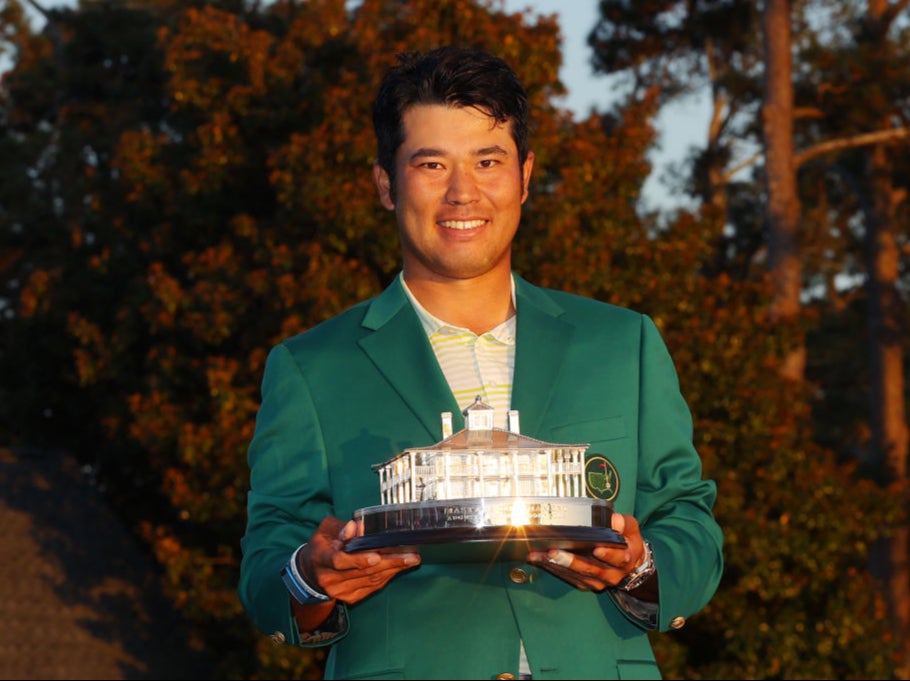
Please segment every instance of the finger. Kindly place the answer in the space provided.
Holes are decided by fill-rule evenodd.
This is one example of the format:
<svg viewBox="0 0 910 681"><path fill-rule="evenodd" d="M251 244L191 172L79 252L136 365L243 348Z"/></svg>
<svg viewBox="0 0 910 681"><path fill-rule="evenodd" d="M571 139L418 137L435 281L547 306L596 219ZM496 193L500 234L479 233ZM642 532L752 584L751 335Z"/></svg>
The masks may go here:
<svg viewBox="0 0 910 681"><path fill-rule="evenodd" d="M357 536L358 528L358 524L356 520L351 520L344 524L344 525L341 529L338 536L341 541L345 542Z"/></svg>
<svg viewBox="0 0 910 681"><path fill-rule="evenodd" d="M416 552L402 552L400 553L384 553L380 554L382 560L382 564L397 567L408 567L419 564L421 560L420 554Z"/></svg>
<svg viewBox="0 0 910 681"><path fill-rule="evenodd" d="M546 560L547 556L546 552L540 551L533 551L529 552L526 560L532 564L541 564Z"/></svg>
<svg viewBox="0 0 910 681"><path fill-rule="evenodd" d="M555 563L547 561L540 564L542 568L559 578L577 588L584 591L601 591L606 587L606 583L599 579L595 576L579 571L579 568L583 566L583 561L577 557L571 559L571 567L564 567Z"/></svg>
<svg viewBox="0 0 910 681"><path fill-rule="evenodd" d="M550 563L564 568L571 569L575 557L573 553L557 549L554 549L547 552L547 561Z"/></svg>
<svg viewBox="0 0 910 681"><path fill-rule="evenodd" d="M612 529L620 534L623 534L625 529L625 516L622 514L614 512L611 516L611 525Z"/></svg>
<svg viewBox="0 0 910 681"><path fill-rule="evenodd" d="M528 561L532 564L536 565L580 590L601 592L610 584L601 576L602 568L593 564L583 556L557 549L552 549L546 553L537 551L529 552Z"/></svg>
<svg viewBox="0 0 910 681"><path fill-rule="evenodd" d="M339 584L344 583L348 589L368 586L383 585L396 575L410 567L398 561L391 562L387 561L367 569L339 571L326 578L328 583Z"/></svg>
<svg viewBox="0 0 910 681"><path fill-rule="evenodd" d="M392 567L398 569L415 566L421 562L421 557L419 553L411 551L394 552L358 551L349 552L341 550L333 556L333 566L338 570L364 569L376 571Z"/></svg>
<svg viewBox="0 0 910 681"><path fill-rule="evenodd" d="M578 578L583 580L590 585L600 581L604 569L603 565L587 556L583 555L577 555L570 552L560 551L557 555L549 559L550 563L564 569L569 570Z"/></svg>
<svg viewBox="0 0 910 681"><path fill-rule="evenodd" d="M391 579L401 572L412 567L397 561L384 561L380 564L365 569L357 570L353 569L333 572L327 574L323 585L326 592L333 597L348 603L353 603L384 587Z"/></svg>
<svg viewBox="0 0 910 681"><path fill-rule="evenodd" d="M628 548L621 548L613 547L599 546L594 548L592 555L598 560L615 569L620 569L627 565L631 560L631 553Z"/></svg>
<svg viewBox="0 0 910 681"><path fill-rule="evenodd" d="M367 551L349 552L342 550L338 550L332 557L332 567L336 570L343 571L368 569L381 563L383 559L382 555L375 551Z"/></svg>

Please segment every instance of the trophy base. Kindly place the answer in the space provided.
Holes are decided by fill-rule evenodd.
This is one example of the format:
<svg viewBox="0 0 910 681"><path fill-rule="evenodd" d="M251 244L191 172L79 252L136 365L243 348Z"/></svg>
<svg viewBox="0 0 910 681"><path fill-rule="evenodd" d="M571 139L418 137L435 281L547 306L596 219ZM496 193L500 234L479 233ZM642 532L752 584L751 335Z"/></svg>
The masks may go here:
<svg viewBox="0 0 910 681"><path fill-rule="evenodd" d="M555 548L577 552L588 552L597 546L627 546L624 537L611 529L612 503L600 499L548 497L496 497L431 501L374 506L358 510L353 517L362 523L363 534L347 542L346 550L392 552L411 551L420 552L423 562L485 562L501 560L524 560L530 550L540 551Z"/></svg>

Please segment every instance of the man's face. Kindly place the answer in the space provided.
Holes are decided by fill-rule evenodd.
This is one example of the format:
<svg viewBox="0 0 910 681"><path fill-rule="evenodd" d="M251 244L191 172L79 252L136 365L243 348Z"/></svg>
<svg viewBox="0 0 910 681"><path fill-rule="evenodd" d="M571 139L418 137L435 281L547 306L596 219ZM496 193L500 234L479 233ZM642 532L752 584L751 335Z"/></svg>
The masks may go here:
<svg viewBox="0 0 910 681"><path fill-rule="evenodd" d="M376 165L374 173L382 204L396 213L403 253L404 272L407 278L438 281L474 278L499 269L509 270L511 242L517 230L533 163L533 153L520 167L517 149L510 132L511 123L497 124L490 117L478 109L417 104L406 111L403 118L404 140L396 153L396 185L393 199L387 173Z"/></svg>

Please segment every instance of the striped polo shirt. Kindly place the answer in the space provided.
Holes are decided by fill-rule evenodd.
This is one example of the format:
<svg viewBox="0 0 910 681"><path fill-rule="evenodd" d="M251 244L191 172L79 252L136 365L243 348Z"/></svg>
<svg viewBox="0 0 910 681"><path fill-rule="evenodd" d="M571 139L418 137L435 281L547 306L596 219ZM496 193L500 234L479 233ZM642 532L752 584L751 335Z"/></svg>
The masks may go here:
<svg viewBox="0 0 910 681"><path fill-rule="evenodd" d="M507 429L507 417L510 406L515 358L516 315L487 332L479 335L468 329L448 324L429 313L417 300L406 285L403 276L399 274L401 283L419 318L434 350L436 357L459 407L462 411L474 402L477 396L494 409L494 425L499 428ZM515 308L515 287L513 278L512 283L512 301Z"/></svg>

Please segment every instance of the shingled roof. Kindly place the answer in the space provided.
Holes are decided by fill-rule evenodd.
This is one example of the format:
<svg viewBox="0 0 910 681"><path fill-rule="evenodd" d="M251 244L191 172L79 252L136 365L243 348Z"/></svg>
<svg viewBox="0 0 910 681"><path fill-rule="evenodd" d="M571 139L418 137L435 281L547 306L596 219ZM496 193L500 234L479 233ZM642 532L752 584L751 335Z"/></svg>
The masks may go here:
<svg viewBox="0 0 910 681"><path fill-rule="evenodd" d="M0 448L0 679L212 679L213 667L203 651L194 650L182 622L161 594L155 566L82 473L75 459L67 453Z"/></svg>

